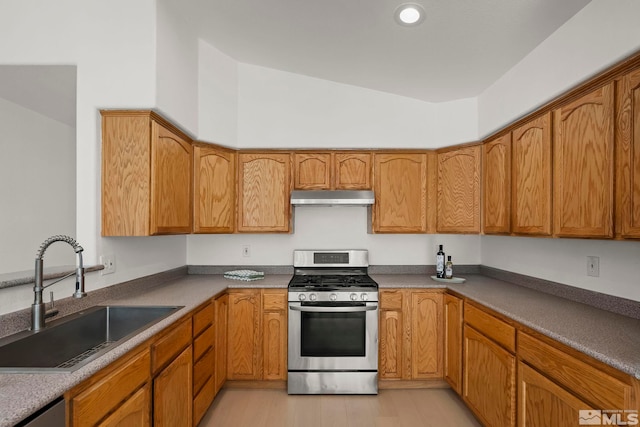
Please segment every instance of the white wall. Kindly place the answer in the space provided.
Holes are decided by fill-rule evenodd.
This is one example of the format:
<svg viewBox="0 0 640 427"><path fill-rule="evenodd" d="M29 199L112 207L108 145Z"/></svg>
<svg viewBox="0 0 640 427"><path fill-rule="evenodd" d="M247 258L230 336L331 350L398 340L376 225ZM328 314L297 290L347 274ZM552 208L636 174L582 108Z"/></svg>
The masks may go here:
<svg viewBox="0 0 640 427"><path fill-rule="evenodd" d="M240 63L238 67L239 80L238 113L238 146L245 148L432 148L477 140L477 105L475 99L467 99L437 104L272 69Z"/></svg>
<svg viewBox="0 0 640 427"><path fill-rule="evenodd" d="M151 108L156 106L156 5L154 0L115 0L104 2L93 0L60 0L53 2L34 0L3 0L0 16L0 64L66 64L77 65L77 78L76 185L76 238L85 249L86 264L96 263L102 253L117 253L117 273L110 275L89 274L87 278L88 290L177 267L186 264L185 237L181 236L148 239L126 238L100 238L100 118L98 110L102 108ZM32 295L21 288L17 290L4 290L0 298L0 313L27 307L32 303ZM15 296L10 309L5 304L5 296L10 294Z"/></svg>
<svg viewBox="0 0 640 427"><path fill-rule="evenodd" d="M514 120L623 58L640 49L640 26L637 21L640 14L640 2L633 0L594 0L536 48L536 49L502 77L479 97L479 121L480 135L484 136ZM481 261L485 265L631 299L640 301L640 287L637 282L640 275L640 242L628 242L572 239L548 239L482 236ZM586 276L586 256L600 256L600 278L594 278Z"/></svg>
<svg viewBox="0 0 640 427"><path fill-rule="evenodd" d="M194 135L198 132L198 59L199 51L197 35L193 29L172 6L160 0L157 2L156 53L156 106L166 117L179 124L181 128Z"/></svg>
<svg viewBox="0 0 640 427"><path fill-rule="evenodd" d="M214 47L201 40L199 42L198 102L199 128L197 137L201 140L233 147L237 146L238 112L238 63Z"/></svg>
<svg viewBox="0 0 640 427"><path fill-rule="evenodd" d="M640 27L638 20L640 13L640 0L593 0L478 97L479 115L479 134L482 138L551 100L557 96L640 49Z"/></svg>
<svg viewBox="0 0 640 427"><path fill-rule="evenodd" d="M640 301L640 242L595 240L530 238L524 237L482 236L482 264L527 275L603 293ZM587 276L587 256L599 256L600 277Z"/></svg>
<svg viewBox="0 0 640 427"><path fill-rule="evenodd" d="M477 136L477 107L475 99L436 104L267 68L235 62L212 47L201 42L200 139L243 148L430 148L475 140ZM187 263L196 265L291 265L293 249L361 248L370 249L371 264L418 265L432 263L438 243L445 243L458 264L479 264L479 236L368 235L366 208L335 207L331 208L299 208L295 210L295 232L291 234L194 235L187 238ZM251 245L252 257L241 257L241 247L246 244ZM237 119L237 136L230 126ZM237 117L232 113L235 106Z"/></svg>
<svg viewBox="0 0 640 427"><path fill-rule="evenodd" d="M33 269L36 252L42 242L53 234L64 234L75 236L76 215L75 134L74 128L16 104L0 98L0 127L2 134L0 145L0 199L3 207L0 211L0 233L1 239L0 274ZM56 245L46 252L48 265L73 265L73 252L70 247L58 252Z"/></svg>
<svg viewBox="0 0 640 427"><path fill-rule="evenodd" d="M293 249L369 249L371 265L414 265L435 264L435 255L438 244L443 244L446 252L456 264L480 264L480 236L405 234L367 234L367 207L296 207L294 214L295 234L245 234L223 235L193 235L188 237L187 252L187 260L190 265L292 265ZM251 257L242 257L242 245L251 245Z"/></svg>

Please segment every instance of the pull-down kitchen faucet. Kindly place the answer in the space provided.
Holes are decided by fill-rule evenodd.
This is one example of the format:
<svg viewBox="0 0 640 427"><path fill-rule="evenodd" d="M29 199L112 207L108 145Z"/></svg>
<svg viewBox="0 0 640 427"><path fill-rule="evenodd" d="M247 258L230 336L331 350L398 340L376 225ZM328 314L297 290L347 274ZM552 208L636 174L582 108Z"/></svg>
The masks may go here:
<svg viewBox="0 0 640 427"><path fill-rule="evenodd" d="M43 300L42 292L47 287L75 274L76 276L76 287L73 298L81 298L86 296L84 285L84 272L82 256L83 249L73 238L63 235L55 235L45 240L41 245L36 256L35 267L34 301L31 312L32 330L37 331L45 327L45 313L46 309ZM65 242L72 246L77 256L77 263L76 270L46 285L43 284L43 257L46 250L51 244L58 241Z"/></svg>

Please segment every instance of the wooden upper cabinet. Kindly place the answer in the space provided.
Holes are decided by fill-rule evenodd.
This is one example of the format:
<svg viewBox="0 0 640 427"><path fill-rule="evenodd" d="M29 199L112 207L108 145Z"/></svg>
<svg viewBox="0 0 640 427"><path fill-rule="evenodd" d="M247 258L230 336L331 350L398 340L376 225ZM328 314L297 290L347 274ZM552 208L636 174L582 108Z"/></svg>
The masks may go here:
<svg viewBox="0 0 640 427"><path fill-rule="evenodd" d="M187 233L191 232L192 216L191 202L192 198L192 148L189 138L158 115L149 111L102 111L102 236L144 236L158 234L172 234Z"/></svg>
<svg viewBox="0 0 640 427"><path fill-rule="evenodd" d="M333 166L334 188L340 190L367 190L372 188L371 177L371 161L372 155L368 153L336 152L333 156Z"/></svg>
<svg viewBox="0 0 640 427"><path fill-rule="evenodd" d="M483 229L486 234L505 234L510 232L511 180L511 134L509 133L501 137L488 142L483 145L483 196L484 200Z"/></svg>
<svg viewBox="0 0 640 427"><path fill-rule="evenodd" d="M570 103L554 110L554 201L554 234L560 237L595 237L604 238L613 236L613 210L614 134L614 87L612 83L593 91Z"/></svg>
<svg viewBox="0 0 640 427"><path fill-rule="evenodd" d="M552 175L551 150L551 112L527 123L512 131L512 190L511 201L512 223L512 232L517 234L534 235L551 235L552 231L551 225L552 221L551 185Z"/></svg>
<svg viewBox="0 0 640 427"><path fill-rule="evenodd" d="M640 238L640 69L636 69L622 77L618 83L618 97L616 129L617 133L617 191L616 234L625 238Z"/></svg>
<svg viewBox="0 0 640 427"><path fill-rule="evenodd" d="M423 153L374 153L374 187L375 199L373 222L373 232L410 233L426 233L427 221L427 155Z"/></svg>
<svg viewBox="0 0 640 427"><path fill-rule="evenodd" d="M371 154L356 152L295 152L293 161L294 189L307 190L348 190L371 189Z"/></svg>
<svg viewBox="0 0 640 427"><path fill-rule="evenodd" d="M257 153L239 152L238 157L238 207L237 232L290 232L290 216L291 162L289 154L275 153Z"/></svg>
<svg viewBox="0 0 640 427"><path fill-rule="evenodd" d="M436 229L437 233L480 233L480 183L481 145L474 145L438 153L437 224Z"/></svg>
<svg viewBox="0 0 640 427"><path fill-rule="evenodd" d="M293 167L294 173L294 189L317 190L326 190L330 189L332 185L331 178L331 153L325 152L323 153L294 153L294 163Z"/></svg>
<svg viewBox="0 0 640 427"><path fill-rule="evenodd" d="M235 166L236 155L234 151L223 149L209 144L199 144L194 146L194 223L193 232L198 233L232 233L235 228L235 209L236 205L235 188L236 181Z"/></svg>

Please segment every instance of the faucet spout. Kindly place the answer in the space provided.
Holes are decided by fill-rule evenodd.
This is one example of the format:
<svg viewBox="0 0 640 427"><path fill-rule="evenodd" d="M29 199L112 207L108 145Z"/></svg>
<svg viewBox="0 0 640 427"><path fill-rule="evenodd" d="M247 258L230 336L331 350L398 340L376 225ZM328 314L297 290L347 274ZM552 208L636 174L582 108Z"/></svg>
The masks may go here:
<svg viewBox="0 0 640 427"><path fill-rule="evenodd" d="M32 324L32 330L37 331L45 327L45 313L46 309L43 300L42 292L47 287L75 273L72 273L46 285L43 284L43 257L46 250L52 243L60 241L65 242L71 245L77 255L77 263L75 272L76 280L75 292L73 294L73 298L81 298L86 296L85 288L84 271L82 255L83 248L71 237L63 235L57 235L49 238L44 241L38 250L35 263L34 302L32 306L31 316Z"/></svg>

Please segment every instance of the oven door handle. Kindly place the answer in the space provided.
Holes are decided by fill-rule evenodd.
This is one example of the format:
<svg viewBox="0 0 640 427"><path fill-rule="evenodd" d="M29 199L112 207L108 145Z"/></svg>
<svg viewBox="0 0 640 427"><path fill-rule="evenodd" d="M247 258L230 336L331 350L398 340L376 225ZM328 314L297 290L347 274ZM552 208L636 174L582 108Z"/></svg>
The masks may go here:
<svg viewBox="0 0 640 427"><path fill-rule="evenodd" d="M315 306L295 306L289 305L289 309L296 311L305 312L360 312L377 310L378 306L364 306L342 307L333 307L325 306L321 307Z"/></svg>

